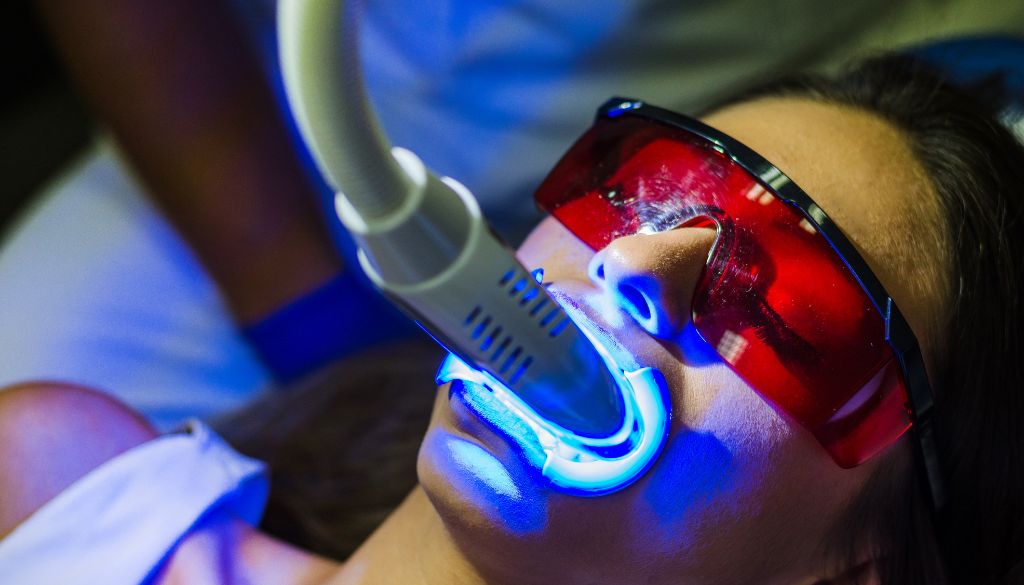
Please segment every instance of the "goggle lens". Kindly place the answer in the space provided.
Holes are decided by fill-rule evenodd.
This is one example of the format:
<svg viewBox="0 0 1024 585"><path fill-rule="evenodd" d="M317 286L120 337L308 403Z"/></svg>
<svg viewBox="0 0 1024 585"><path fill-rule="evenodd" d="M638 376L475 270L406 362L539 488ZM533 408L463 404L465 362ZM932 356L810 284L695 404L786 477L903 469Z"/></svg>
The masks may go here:
<svg viewBox="0 0 1024 585"><path fill-rule="evenodd" d="M709 141L683 129L635 115L600 119L562 158L536 193L537 203L596 251L620 236L669 230L684 225L715 225L719 235L692 298L693 326L732 369L765 399L812 432L841 467L858 465L893 442L911 426L904 385L892 348L886 343L883 319L843 260L800 209L778 198L766 185Z"/></svg>

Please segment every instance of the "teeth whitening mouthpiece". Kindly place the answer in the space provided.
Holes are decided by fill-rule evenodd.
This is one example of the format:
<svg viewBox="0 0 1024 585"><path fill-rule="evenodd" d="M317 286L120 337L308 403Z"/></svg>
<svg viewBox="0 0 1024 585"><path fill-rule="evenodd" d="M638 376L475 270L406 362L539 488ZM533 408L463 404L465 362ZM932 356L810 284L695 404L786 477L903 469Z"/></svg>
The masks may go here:
<svg viewBox="0 0 1024 585"><path fill-rule="evenodd" d="M454 355L449 355L438 372L437 383L460 382L464 385L465 399L470 408L496 431L520 446L525 458L556 490L582 496L600 496L618 491L630 485L645 473L661 451L667 436L670 417L667 385L661 373L650 367L634 371L612 370L622 395L626 413L622 429L613 437L598 439L583 437L540 416L517 396L487 373L473 368ZM512 416L495 416L495 410L504 410Z"/></svg>

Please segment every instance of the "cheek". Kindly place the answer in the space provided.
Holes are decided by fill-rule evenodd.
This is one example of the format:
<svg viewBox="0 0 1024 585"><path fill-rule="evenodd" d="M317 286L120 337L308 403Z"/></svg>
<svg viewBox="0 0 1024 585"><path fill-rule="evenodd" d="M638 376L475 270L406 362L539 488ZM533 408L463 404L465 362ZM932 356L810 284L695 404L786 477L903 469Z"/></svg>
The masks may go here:
<svg viewBox="0 0 1024 585"><path fill-rule="evenodd" d="M527 268L544 267L546 274L557 274L561 278L568 278L586 281L586 269L595 252L576 237L553 218L549 217L543 220L529 235L517 251L517 256Z"/></svg>
<svg viewBox="0 0 1024 585"><path fill-rule="evenodd" d="M751 471L750 475L766 473L778 464L793 447L794 436L792 426L766 402L724 366L717 366L720 376L730 378L729 383L723 385L720 390L707 400L701 420L697 423L701 427L715 430L716 435L745 467Z"/></svg>
<svg viewBox="0 0 1024 585"><path fill-rule="evenodd" d="M722 364L696 368L684 368L678 374L684 379L678 387L685 389L676 395L673 433L659 461L648 477L637 507L647 528L647 543L654 554L694 560L694 556L719 556L746 546L755 546L768 531L785 528L774 521L767 527L765 510L776 505L779 495L788 493L786 487L793 480L799 481L788 468L798 456L792 427Z"/></svg>
<svg viewBox="0 0 1024 585"><path fill-rule="evenodd" d="M774 409L723 365L690 369L703 380L688 385L680 398L684 430L675 435L666 450L662 467L652 478L652 489L648 498L657 520L659 539L668 551L675 550L691 556L698 549L705 555L726 555L765 548L766 543L772 543L775 557L765 562L793 563L824 537L833 519L860 487L868 471L866 467L849 470L839 468L808 431Z"/></svg>

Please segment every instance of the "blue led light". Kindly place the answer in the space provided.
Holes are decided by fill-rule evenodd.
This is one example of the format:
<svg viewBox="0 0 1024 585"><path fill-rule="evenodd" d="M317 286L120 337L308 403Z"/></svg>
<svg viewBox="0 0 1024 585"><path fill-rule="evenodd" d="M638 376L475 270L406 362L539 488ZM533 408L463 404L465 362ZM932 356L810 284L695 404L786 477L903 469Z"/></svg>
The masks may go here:
<svg viewBox="0 0 1024 585"><path fill-rule="evenodd" d="M438 384L458 380L465 382L463 392L469 393L466 402L486 423L519 446L529 464L539 469L540 473L552 486L560 491L582 496L597 496L618 491L642 476L660 452L667 436L669 415L667 383L658 370L648 368L627 372L613 366L605 352L596 345L610 366L623 394L626 415L619 432L608 438L596 439L582 437L543 418L497 380L485 372L473 368L454 355L450 355L442 364L437 377Z"/></svg>

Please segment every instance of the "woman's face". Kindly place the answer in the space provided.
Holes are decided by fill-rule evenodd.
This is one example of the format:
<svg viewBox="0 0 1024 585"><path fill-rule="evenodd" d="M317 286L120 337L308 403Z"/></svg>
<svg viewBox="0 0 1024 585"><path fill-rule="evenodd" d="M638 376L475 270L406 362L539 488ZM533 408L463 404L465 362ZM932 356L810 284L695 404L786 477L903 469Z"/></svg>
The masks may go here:
<svg viewBox="0 0 1024 585"><path fill-rule="evenodd" d="M820 546L847 503L862 488L880 458L854 469L840 469L812 436L758 396L697 335L689 322L691 297L715 234L708 229L690 228L620 238L596 254L550 218L538 225L518 252L527 268L542 267L555 295L571 299L586 317L610 333L609 347L624 368L655 367L668 379L672 403L670 435L662 453L648 473L624 490L599 498L572 497L550 489L509 440L480 421L457 396L441 390L419 460L420 481L464 555L485 574L500 581L520 583L809 583L827 575ZM822 206L854 242L904 312L928 351L927 325L944 300L937 295L940 252L908 234L935 226L938 215L930 185L897 131L867 113L806 100L773 99L736 105L705 118L707 123L736 138L777 165ZM659 329L648 331L631 318L630 297L615 292L625 282L638 289L658 314ZM905 439L882 457L907 457Z"/></svg>

